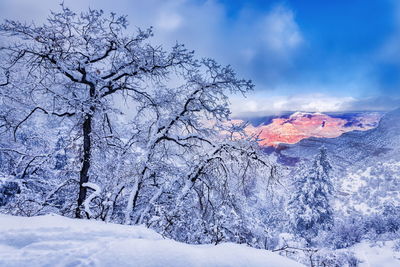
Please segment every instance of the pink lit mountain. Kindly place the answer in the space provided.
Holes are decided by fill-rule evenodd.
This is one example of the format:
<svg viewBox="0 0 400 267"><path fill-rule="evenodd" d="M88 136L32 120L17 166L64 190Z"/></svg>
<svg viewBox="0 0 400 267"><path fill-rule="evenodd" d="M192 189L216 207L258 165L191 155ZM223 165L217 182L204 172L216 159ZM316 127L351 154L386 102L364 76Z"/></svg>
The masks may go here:
<svg viewBox="0 0 400 267"><path fill-rule="evenodd" d="M264 147L272 146L276 147L280 144L294 144L304 139L312 137L319 138L334 138L340 136L344 133L356 130L365 131L376 127L383 114L376 112L370 112L346 114L332 114L297 112L287 117L274 117L270 123L262 124L255 126L251 124L246 128L247 133L259 135L259 144ZM235 120L239 123L243 120Z"/></svg>

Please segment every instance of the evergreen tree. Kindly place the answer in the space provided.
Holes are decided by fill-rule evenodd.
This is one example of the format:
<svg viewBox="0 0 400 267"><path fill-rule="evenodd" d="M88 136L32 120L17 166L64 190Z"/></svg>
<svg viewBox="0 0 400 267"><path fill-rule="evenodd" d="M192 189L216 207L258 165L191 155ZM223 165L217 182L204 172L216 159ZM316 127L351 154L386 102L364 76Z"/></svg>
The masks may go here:
<svg viewBox="0 0 400 267"><path fill-rule="evenodd" d="M330 230L333 224L333 213L330 203L330 199L332 194L333 188L330 176L330 172L332 168L328 160L326 148L322 147L319 153L316 157L310 169L306 170L303 174L298 177L294 183L294 191L289 203L289 209L291 221L291 227L296 235L304 238L310 246L312 238L316 237L320 230Z"/></svg>

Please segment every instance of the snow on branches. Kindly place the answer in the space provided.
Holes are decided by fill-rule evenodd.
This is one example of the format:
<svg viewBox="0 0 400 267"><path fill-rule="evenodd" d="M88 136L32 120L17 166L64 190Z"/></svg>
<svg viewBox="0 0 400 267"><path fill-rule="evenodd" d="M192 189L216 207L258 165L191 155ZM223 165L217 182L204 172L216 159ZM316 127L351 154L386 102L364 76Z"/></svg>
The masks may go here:
<svg viewBox="0 0 400 267"><path fill-rule="evenodd" d="M6 171L13 173L15 159L19 157L22 165L27 165L25 178L32 179L32 185L25 189L32 198L42 197L44 201L36 201L70 216L81 218L86 213L88 217L128 224L145 223L179 239L183 239L182 230L190 225L189 213L198 223L198 231L208 230L212 242L237 238L239 234L228 231L227 221L241 220L243 226L247 210L239 208L254 191L256 183L270 179L272 165L267 157L259 150L254 137L247 137L241 127L230 125L228 95L234 93L245 94L254 88L251 81L237 78L231 66L222 66L212 59L199 59L181 43L168 50L151 42L152 28L131 33L127 31L127 17L114 14L107 15L99 10L91 10L78 14L61 4L61 11L52 12L46 23L39 25L7 20L0 26L0 34L10 40L0 51L4 76L0 78L2 104L0 118L8 127L1 139L2 146L9 149L18 147L23 154L8 152L10 166ZM46 155L40 162L36 155L23 156L28 144L33 147L32 154ZM69 183L52 193L64 180L79 181L78 183ZM89 187L96 191L87 196ZM36 211L44 212L40 206ZM199 242L189 238L188 242ZM50 191L52 198L46 198Z"/></svg>

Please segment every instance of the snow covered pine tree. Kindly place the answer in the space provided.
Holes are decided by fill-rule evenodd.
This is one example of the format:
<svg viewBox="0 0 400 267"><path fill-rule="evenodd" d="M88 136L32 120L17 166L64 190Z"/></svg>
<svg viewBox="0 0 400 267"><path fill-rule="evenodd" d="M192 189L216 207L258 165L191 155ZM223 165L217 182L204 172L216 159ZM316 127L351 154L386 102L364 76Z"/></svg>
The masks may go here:
<svg viewBox="0 0 400 267"><path fill-rule="evenodd" d="M319 153L315 158L311 168L300 174L293 184L293 194L289 202L290 221L292 229L295 235L304 238L308 245L312 245L312 240L317 236L320 230L329 230L333 225L333 213L330 202L333 191L333 187L330 175L330 172L332 168L328 160L326 147L321 147Z"/></svg>

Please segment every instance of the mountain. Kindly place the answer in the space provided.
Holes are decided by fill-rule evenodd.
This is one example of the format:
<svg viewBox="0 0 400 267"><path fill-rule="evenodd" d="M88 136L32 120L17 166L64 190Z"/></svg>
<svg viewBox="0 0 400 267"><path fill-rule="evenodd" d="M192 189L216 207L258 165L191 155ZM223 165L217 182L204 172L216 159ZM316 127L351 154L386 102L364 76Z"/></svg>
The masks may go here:
<svg viewBox="0 0 400 267"><path fill-rule="evenodd" d="M264 147L272 146L277 147L281 144L293 144L310 137L325 138L335 138L347 132L357 130L368 130L377 126L378 122L382 115L381 113L375 112L343 113L324 114L322 113L296 112L288 116L287 115L271 117L263 117L264 123L257 119L246 119L251 123L246 129L247 133L258 135L260 139L259 144ZM242 122L242 119L237 122Z"/></svg>
<svg viewBox="0 0 400 267"><path fill-rule="evenodd" d="M313 157L321 146L326 146L330 157L337 167L342 168L368 166L378 161L393 160L400 159L400 155L399 151L400 147L400 108L384 114L377 126L378 127L364 131L353 131L344 133L340 136L335 138L318 138L312 137L302 140L295 144L280 144L276 151L282 161L290 164L302 159L309 159Z"/></svg>

